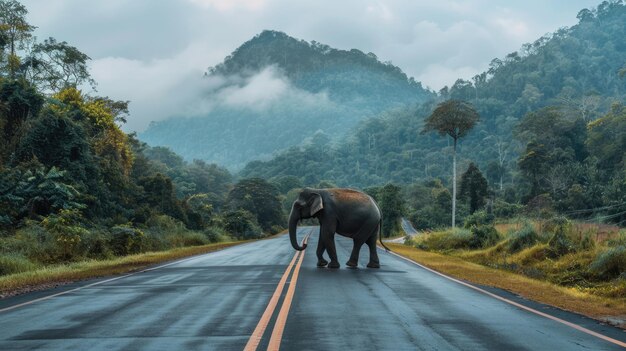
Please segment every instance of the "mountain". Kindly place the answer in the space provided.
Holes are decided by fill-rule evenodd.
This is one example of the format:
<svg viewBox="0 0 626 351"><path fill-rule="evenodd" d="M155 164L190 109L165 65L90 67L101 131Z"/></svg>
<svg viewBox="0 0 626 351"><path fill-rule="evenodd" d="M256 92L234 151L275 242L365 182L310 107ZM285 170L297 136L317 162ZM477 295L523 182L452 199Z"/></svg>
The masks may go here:
<svg viewBox="0 0 626 351"><path fill-rule="evenodd" d="M208 109L192 116L174 116L167 120L151 124L147 130L140 134L140 139L152 145L167 146L188 159L196 158L218 163L236 169L255 159L267 159L277 152L291 146L301 144L315 135L337 141L361 121L387 110L424 102L436 96L389 62L382 62L372 53L366 54L358 50L338 50L323 44L296 39L278 31L264 31L239 47L221 63L210 69L205 76L208 88L203 100Z"/></svg>
<svg viewBox="0 0 626 351"><path fill-rule="evenodd" d="M481 117L480 123L459 143L460 164L458 169L462 172L470 162L475 161L493 183L499 183L501 176L505 185L519 184L517 160L526 147L524 138L515 137L514 132L520 120L530 112L552 105L568 120L581 120L585 126L608 112L615 103L624 103L626 98L626 6L621 2L603 2L597 9L580 11L577 24L569 28L564 28L522 46L521 50L492 61L489 70L474 77L471 81L460 79L450 88L446 87L439 92L438 102L451 98L469 101L475 106ZM244 177L259 176L269 179L290 176L298 177L305 185L313 185L322 180L328 180L342 186L364 187L388 182L409 183L422 179L439 178L449 183L451 164L449 139L433 134L421 134L424 118L430 114L436 104L429 103L418 106L406 106L359 123L350 133L351 137L331 148L324 148L314 143L284 151L271 160L250 162L239 174ZM562 154L568 156L571 152L563 146Z"/></svg>

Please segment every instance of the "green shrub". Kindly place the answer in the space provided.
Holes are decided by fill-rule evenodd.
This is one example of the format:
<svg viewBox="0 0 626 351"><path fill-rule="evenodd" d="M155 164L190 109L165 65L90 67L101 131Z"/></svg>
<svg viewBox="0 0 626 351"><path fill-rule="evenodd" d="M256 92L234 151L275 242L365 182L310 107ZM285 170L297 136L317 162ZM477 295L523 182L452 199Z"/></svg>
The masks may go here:
<svg viewBox="0 0 626 351"><path fill-rule="evenodd" d="M552 233L563 232L567 232L571 231L572 226L570 221L566 218L561 216L557 216L549 219L544 222L542 226L543 230Z"/></svg>
<svg viewBox="0 0 626 351"><path fill-rule="evenodd" d="M519 204L514 203L510 203L502 201L495 201L493 208L494 215L498 218L512 218L520 214L524 208L524 206Z"/></svg>
<svg viewBox="0 0 626 351"><path fill-rule="evenodd" d="M595 241L590 234L586 233L582 239L579 244L579 248L582 250L591 250L595 248L596 247L596 243Z"/></svg>
<svg viewBox="0 0 626 351"><path fill-rule="evenodd" d="M170 243L170 247L202 246L211 242L209 240L202 232L189 231L184 233L179 233L175 235L172 235L168 238Z"/></svg>
<svg viewBox="0 0 626 351"><path fill-rule="evenodd" d="M538 235L535 231L531 224L527 224L518 231L511 233L508 245L508 250L513 253L518 252L526 248L530 247L534 245L541 240Z"/></svg>
<svg viewBox="0 0 626 351"><path fill-rule="evenodd" d="M489 215L486 211L482 210L481 211L477 211L472 214L465 217L464 224L464 228L469 229L476 226L482 226L490 224L493 222L493 216Z"/></svg>
<svg viewBox="0 0 626 351"><path fill-rule="evenodd" d="M182 222L170 216L166 215L153 215L146 221L146 225L152 233L156 233L165 234L180 233L188 231L187 230Z"/></svg>
<svg viewBox="0 0 626 351"><path fill-rule="evenodd" d="M598 254L588 269L591 273L603 278L613 278L617 277L622 273L626 271L626 246L621 245L619 246L610 248Z"/></svg>
<svg viewBox="0 0 626 351"><path fill-rule="evenodd" d="M55 255L59 261L66 261L75 260L84 254L80 249L80 245L83 237L89 233L87 229L83 228L81 223L83 219L81 212L77 209L67 210L63 209L57 214L52 214L44 218L40 223L53 237L57 247L57 251Z"/></svg>
<svg viewBox="0 0 626 351"><path fill-rule="evenodd" d="M203 230L204 235L206 236L209 241L214 243L216 242L220 242L229 240L230 238L226 232L222 229L218 227L208 227Z"/></svg>
<svg viewBox="0 0 626 351"><path fill-rule="evenodd" d="M469 230L457 228L440 232L436 232L429 234L425 234L418 239L416 239L416 247L426 250L437 250L441 251L457 249L465 249L470 247L470 242L472 238L472 234Z"/></svg>
<svg viewBox="0 0 626 351"><path fill-rule="evenodd" d="M576 251L575 245L570 239L562 228L563 227L559 227L554 233L548 242L549 252L550 257L554 258L559 257L572 252Z"/></svg>
<svg viewBox="0 0 626 351"><path fill-rule="evenodd" d="M572 228L571 222L566 217L557 216L546 221L543 225L543 229L549 233L553 233L548 242L548 253L550 257L555 258L576 251L576 246L568 235Z"/></svg>
<svg viewBox="0 0 626 351"><path fill-rule="evenodd" d="M41 226L39 222L28 220L23 227L18 229L15 235L3 239L0 247L3 252L8 253L18 253L28 258L30 261L44 264L49 263L56 263L58 258L58 246L53 236L46 229Z"/></svg>
<svg viewBox="0 0 626 351"><path fill-rule="evenodd" d="M237 210L225 212L222 219L225 230L237 238L246 239L260 238L264 235L253 214L245 210L239 209Z"/></svg>
<svg viewBox="0 0 626 351"><path fill-rule="evenodd" d="M487 225L479 225L471 228L471 237L469 243L469 247L474 249L487 247L495 244L501 239L497 231L493 226Z"/></svg>
<svg viewBox="0 0 626 351"><path fill-rule="evenodd" d="M111 229L110 247L114 254L120 256L142 252L146 246L147 242L146 235L141 230L125 226L116 226Z"/></svg>
<svg viewBox="0 0 626 351"><path fill-rule="evenodd" d="M87 258L104 259L110 258L114 255L110 247L110 234L101 230L93 230L84 235L80 245L80 249L84 254Z"/></svg>
<svg viewBox="0 0 626 351"><path fill-rule="evenodd" d="M9 253L7 254L0 254L0 275L6 275L34 270L37 266L25 257L22 255L14 253Z"/></svg>

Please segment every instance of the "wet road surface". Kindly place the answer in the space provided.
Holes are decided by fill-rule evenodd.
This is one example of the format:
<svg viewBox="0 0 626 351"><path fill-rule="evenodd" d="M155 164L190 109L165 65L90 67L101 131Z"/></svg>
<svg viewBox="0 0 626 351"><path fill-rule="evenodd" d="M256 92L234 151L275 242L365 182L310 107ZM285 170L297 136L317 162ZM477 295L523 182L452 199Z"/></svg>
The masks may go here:
<svg viewBox="0 0 626 351"><path fill-rule="evenodd" d="M352 245L351 239L336 237L338 253L342 267L337 270L316 267L317 227L299 228L299 239L312 232L307 251L295 256L287 235L241 245L113 280L103 279L78 283L57 289L0 300L0 350L243 350L248 344L248 349L315 350L619 350L618 345L509 304L440 276L380 250L381 270L365 268L369 254L366 246L362 249L358 270L345 267ZM583 317L522 299L497 289L484 288L491 292L621 342L626 341L626 333ZM36 299L65 291L69 292L44 300L32 302ZM273 296L276 304L273 309L267 307ZM256 329L259 340L250 342ZM277 289L282 279L285 288ZM264 315L267 327L261 327Z"/></svg>

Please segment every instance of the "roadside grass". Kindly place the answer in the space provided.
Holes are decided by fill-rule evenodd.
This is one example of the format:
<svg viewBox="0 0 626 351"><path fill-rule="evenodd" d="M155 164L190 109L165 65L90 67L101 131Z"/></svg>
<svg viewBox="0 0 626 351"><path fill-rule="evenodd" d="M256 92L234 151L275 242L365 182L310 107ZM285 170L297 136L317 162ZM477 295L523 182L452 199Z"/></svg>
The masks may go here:
<svg viewBox="0 0 626 351"><path fill-rule="evenodd" d="M89 260L63 264L52 265L37 269L8 275L0 276L0 298L31 291L39 290L80 280L127 273L143 269L151 265L167 261L171 261L190 256L212 252L251 241L221 242L198 246L177 248L164 251L141 253L117 258L100 260Z"/></svg>
<svg viewBox="0 0 626 351"><path fill-rule="evenodd" d="M600 320L606 321L611 320L615 323L614 317L622 320L620 327L626 326L623 321L626 315L626 283L605 283L591 289L559 286L549 282L531 278L523 275L470 262L463 258L423 250L406 245L389 243L388 245L394 252L430 268L455 278L465 280L477 284L494 287L506 290L528 299L585 315ZM517 254L520 260L527 256L533 256L543 249L540 245L522 251ZM496 246L482 251L484 254L498 256ZM598 296L593 289L603 289L603 296ZM556 271L564 267L554 267Z"/></svg>
<svg viewBox="0 0 626 351"><path fill-rule="evenodd" d="M593 233L592 238L597 242L603 242L619 235L621 228L617 226L608 224L572 221L572 234L582 238L586 234ZM520 218L515 220L498 221L493 225L499 233L503 234L503 235L511 231L517 231L530 222L537 233L544 233L546 220L534 220L530 221L525 218Z"/></svg>

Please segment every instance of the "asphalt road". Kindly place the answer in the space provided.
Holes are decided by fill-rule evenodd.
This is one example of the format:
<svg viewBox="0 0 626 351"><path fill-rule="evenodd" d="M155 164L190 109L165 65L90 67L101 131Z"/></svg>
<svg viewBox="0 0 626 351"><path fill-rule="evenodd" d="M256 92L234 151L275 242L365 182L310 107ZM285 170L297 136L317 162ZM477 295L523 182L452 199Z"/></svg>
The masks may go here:
<svg viewBox="0 0 626 351"><path fill-rule="evenodd" d="M572 327L530 312L435 274L397 257L381 252L381 269L367 269L368 254L366 246L362 251L358 269L347 269L344 263L348 258L352 242L348 239L337 237L337 247L342 266L337 270L316 267L315 249L317 232L314 228L302 228L300 238L307 232L315 231L304 254L295 257L287 236L242 245L113 280L88 281L57 289L0 300L0 350L244 350L266 315L267 328L258 341L258 350L266 350L272 341L283 350L616 350L622 347ZM489 289L493 293L613 339L626 341L625 332L579 316L520 299L505 292ZM274 295L278 304L274 310L267 307ZM57 293L63 294L43 300L34 300ZM276 290L282 278L285 283L284 289ZM277 327L286 319L285 329Z"/></svg>

